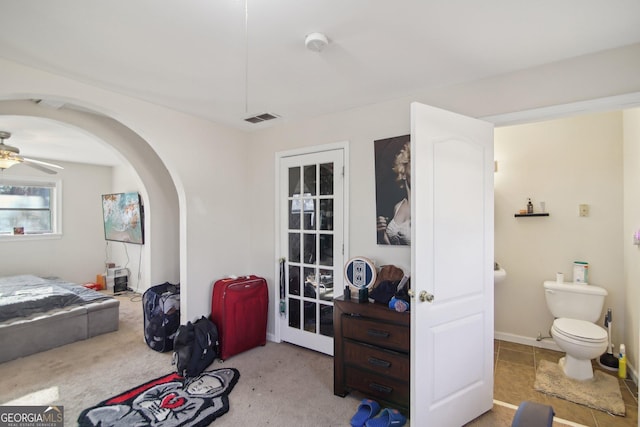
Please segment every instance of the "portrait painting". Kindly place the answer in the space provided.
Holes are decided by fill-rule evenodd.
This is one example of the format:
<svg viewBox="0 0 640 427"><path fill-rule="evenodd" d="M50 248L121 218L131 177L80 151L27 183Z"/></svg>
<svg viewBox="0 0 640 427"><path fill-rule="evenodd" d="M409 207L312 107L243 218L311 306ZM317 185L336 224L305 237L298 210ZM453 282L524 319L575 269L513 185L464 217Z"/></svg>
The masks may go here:
<svg viewBox="0 0 640 427"><path fill-rule="evenodd" d="M411 196L410 192L411 184L410 135L406 135L374 141L375 159L376 199L376 223L377 243L381 245L401 245L410 246L411 240Z"/></svg>

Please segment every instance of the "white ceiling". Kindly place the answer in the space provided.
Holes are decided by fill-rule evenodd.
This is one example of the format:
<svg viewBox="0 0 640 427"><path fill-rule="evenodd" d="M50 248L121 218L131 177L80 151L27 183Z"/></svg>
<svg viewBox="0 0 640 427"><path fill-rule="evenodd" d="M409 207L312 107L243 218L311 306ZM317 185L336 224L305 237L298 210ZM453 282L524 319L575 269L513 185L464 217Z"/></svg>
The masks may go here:
<svg viewBox="0 0 640 427"><path fill-rule="evenodd" d="M107 144L89 133L68 126L57 121L27 116L0 115L0 130L11 132L11 137L4 141L6 145L10 145L19 149L22 156L45 161L58 161L94 164L108 166L114 166L124 163L116 151Z"/></svg>
<svg viewBox="0 0 640 427"><path fill-rule="evenodd" d="M439 87L471 81L640 42L640 2L636 0L481 0L190 0L186 1L128 0L3 1L0 10L0 57L248 131L401 97ZM320 54L305 49L304 37L311 32L324 32L331 42ZM246 124L243 118L266 112L277 114L282 118L257 125ZM32 123L0 123L0 129L8 125L35 127ZM15 134L13 145L20 146L19 131L7 128Z"/></svg>

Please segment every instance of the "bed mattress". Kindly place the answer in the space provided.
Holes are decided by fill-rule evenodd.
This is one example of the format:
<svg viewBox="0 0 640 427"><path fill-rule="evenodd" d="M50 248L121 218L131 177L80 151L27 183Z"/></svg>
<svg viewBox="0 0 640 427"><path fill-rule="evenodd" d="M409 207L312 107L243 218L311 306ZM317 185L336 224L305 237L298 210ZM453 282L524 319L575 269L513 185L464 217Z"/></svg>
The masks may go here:
<svg viewBox="0 0 640 427"><path fill-rule="evenodd" d="M27 317L37 313L109 299L109 296L88 288L56 278L45 278L32 275L19 275L15 276L0 277L0 322L15 318Z"/></svg>
<svg viewBox="0 0 640 427"><path fill-rule="evenodd" d="M6 361L36 353L67 344L117 330L119 322L119 301L111 296L74 284L57 279L45 279L34 276L13 276L16 280L8 277L0 278L0 311L2 319L0 323L0 362Z"/></svg>

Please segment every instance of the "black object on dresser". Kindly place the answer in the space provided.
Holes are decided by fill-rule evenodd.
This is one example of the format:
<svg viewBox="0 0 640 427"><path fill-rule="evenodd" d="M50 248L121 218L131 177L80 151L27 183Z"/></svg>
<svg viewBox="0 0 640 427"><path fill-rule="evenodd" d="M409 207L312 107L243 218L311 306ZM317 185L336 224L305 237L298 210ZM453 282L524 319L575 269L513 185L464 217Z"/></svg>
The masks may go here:
<svg viewBox="0 0 640 427"><path fill-rule="evenodd" d="M334 394L343 397L350 391L357 391L370 398L388 406L394 407L408 413L410 400L410 312L397 312L381 304L364 302L359 304L356 300L346 300L339 297L334 300Z"/></svg>

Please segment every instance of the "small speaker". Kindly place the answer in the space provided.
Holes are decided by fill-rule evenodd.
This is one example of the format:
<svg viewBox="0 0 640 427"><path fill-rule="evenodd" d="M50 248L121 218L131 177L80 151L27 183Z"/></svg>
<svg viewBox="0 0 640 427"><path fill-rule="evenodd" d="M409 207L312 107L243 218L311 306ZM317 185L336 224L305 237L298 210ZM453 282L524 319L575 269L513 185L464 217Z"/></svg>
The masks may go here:
<svg viewBox="0 0 640 427"><path fill-rule="evenodd" d="M128 291L128 275L122 275L124 276L115 277L114 280L114 294L122 293Z"/></svg>

